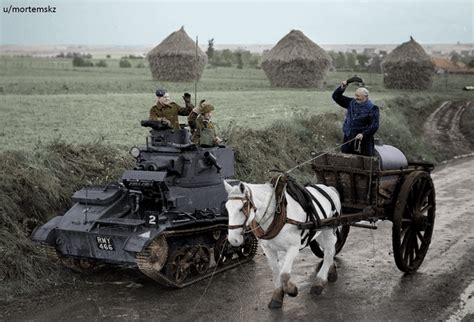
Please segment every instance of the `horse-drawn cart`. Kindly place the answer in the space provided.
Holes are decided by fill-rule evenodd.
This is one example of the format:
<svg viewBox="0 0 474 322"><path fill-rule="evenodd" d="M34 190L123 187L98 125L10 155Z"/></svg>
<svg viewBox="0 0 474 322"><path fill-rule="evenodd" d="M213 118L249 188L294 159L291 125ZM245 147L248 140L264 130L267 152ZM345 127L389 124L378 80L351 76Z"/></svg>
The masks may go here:
<svg viewBox="0 0 474 322"><path fill-rule="evenodd" d="M335 187L340 195L342 206L342 215L321 220L319 229L333 227L336 231L337 236L336 253L341 250L348 235L350 226L370 228L376 227L368 224L360 224L360 220L374 223L379 220L389 220L393 223L392 234L393 251L396 264L401 271L408 273L415 272L423 261L429 247L432 235L435 217L435 190L430 174L433 168L433 164L422 162L408 162L401 152L395 148L386 146L376 146L378 157L370 157L342 154L327 154L315 160L312 165L319 183ZM319 257L323 257L323 251L315 240L310 245L314 253ZM303 223L301 228L315 228L313 222Z"/></svg>

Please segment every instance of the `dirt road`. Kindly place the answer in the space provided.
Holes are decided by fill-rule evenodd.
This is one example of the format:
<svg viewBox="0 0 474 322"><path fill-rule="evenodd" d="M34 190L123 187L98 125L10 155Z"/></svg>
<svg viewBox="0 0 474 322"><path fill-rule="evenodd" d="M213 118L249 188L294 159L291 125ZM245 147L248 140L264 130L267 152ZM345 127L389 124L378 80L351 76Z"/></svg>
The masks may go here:
<svg viewBox="0 0 474 322"><path fill-rule="evenodd" d="M254 261L182 290L172 290L164 289L143 278L124 272L102 272L86 278L79 278L74 273L70 273L71 284L54 287L46 292L25 298L18 298L9 303L0 303L0 319L56 320L75 319L122 320L196 320L264 321L273 320L361 320L474 320L474 272L472 268L474 264L474 199L471 192L474 187L474 158L456 160L433 173L437 199L437 211L434 235L430 249L424 262L416 274L405 276L396 268L391 251L391 222L379 222L379 230L352 229L345 247L337 259L339 276L338 282L332 284L318 297L312 296L309 291L315 267L319 261L308 249L303 250L296 261L293 277L299 287L300 293L296 298L285 298L284 309L273 311L266 308L272 291L271 274L264 256L259 252Z"/></svg>
<svg viewBox="0 0 474 322"><path fill-rule="evenodd" d="M473 141L474 129L472 129L472 121L467 123L463 116L471 117L474 106L474 101L468 101L456 102L450 101L445 101L429 116L424 125L424 132L434 146L447 155L458 155L471 152L474 146Z"/></svg>

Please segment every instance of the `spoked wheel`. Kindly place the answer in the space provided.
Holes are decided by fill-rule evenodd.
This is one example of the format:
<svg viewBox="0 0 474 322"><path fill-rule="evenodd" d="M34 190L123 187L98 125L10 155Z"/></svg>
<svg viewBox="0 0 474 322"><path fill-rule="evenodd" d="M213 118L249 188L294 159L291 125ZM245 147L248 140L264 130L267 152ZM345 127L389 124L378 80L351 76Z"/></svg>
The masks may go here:
<svg viewBox="0 0 474 322"><path fill-rule="evenodd" d="M68 256L65 256L59 253L57 255L61 261L62 265L78 273L87 274L89 274L95 272L100 268L104 265L98 265L98 263L93 260L85 258L76 258Z"/></svg>
<svg viewBox="0 0 474 322"><path fill-rule="evenodd" d="M195 252L193 260L193 267L197 274L204 274L208 269L210 265L210 253L209 248L202 246L198 246L198 247L195 251Z"/></svg>
<svg viewBox="0 0 474 322"><path fill-rule="evenodd" d="M336 253L336 255L341 251L345 243L350 230L350 226L346 225L345 226L341 226L337 227L336 231L335 231L337 239L335 247ZM324 258L324 251L316 240L314 240L310 242L310 247L312 251L316 256L320 258Z"/></svg>
<svg viewBox="0 0 474 322"><path fill-rule="evenodd" d="M239 248L238 253L239 258L250 258L254 257L257 251L258 247L258 241L254 234L252 233L247 233L246 235L245 233L244 241L243 245Z"/></svg>
<svg viewBox="0 0 474 322"><path fill-rule="evenodd" d="M392 240L394 256L397 267L402 271L408 273L412 273L416 271L423 261L429 247L431 241L435 218L435 189L431 178L428 173L424 172L416 171L407 176L401 188L397 201L393 217Z"/></svg>
<svg viewBox="0 0 474 322"><path fill-rule="evenodd" d="M189 250L182 249L184 250L179 250L172 255L170 261L167 265L166 269L166 273L167 277L178 284L183 282L187 278L191 271L191 267L193 264L193 253Z"/></svg>
<svg viewBox="0 0 474 322"><path fill-rule="evenodd" d="M230 244L227 240L227 234L221 234L221 235L220 239L216 242L216 244L214 248L214 258L217 265L224 265L230 262L231 262L234 252L231 245Z"/></svg>

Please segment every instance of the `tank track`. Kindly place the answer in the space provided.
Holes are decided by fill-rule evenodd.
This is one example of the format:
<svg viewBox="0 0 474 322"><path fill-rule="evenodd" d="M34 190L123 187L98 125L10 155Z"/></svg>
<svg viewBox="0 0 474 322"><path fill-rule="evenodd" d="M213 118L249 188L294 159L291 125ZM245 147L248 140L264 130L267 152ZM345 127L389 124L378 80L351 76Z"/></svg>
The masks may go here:
<svg viewBox="0 0 474 322"><path fill-rule="evenodd" d="M53 261L58 261L59 259L59 257L55 248L55 247L45 243L40 243L42 244L37 245L37 248L41 254L42 254L49 259Z"/></svg>
<svg viewBox="0 0 474 322"><path fill-rule="evenodd" d="M57 251L55 247L45 243L42 243L37 246L40 253L46 256L49 260L57 262L59 261L64 266L78 273L91 273L96 271L105 266L105 264L101 264L96 261L84 258L76 258L71 256L67 256L63 255Z"/></svg>
<svg viewBox="0 0 474 322"><path fill-rule="evenodd" d="M182 288L190 285L251 260L256 255L258 244L257 240L253 235L248 234L242 247L235 247L227 246L227 225L222 224L201 228L196 228L184 230L166 231L156 239L143 251L136 255L136 262L139 270L145 275L164 286L172 288ZM184 244L178 245L168 242L174 238L186 236L190 240L204 236L211 233L214 241L213 245L205 244ZM211 247L215 252L211 252Z"/></svg>

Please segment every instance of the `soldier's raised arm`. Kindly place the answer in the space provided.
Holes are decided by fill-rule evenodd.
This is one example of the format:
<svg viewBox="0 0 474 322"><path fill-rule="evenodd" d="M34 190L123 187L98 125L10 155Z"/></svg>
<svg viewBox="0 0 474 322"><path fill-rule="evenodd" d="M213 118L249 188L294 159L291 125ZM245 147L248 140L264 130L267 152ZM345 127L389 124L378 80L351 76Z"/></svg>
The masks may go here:
<svg viewBox="0 0 474 322"><path fill-rule="evenodd" d="M184 93L183 98L185 105L186 106L182 107L178 105L178 114L184 116L188 116L191 112L193 110L194 106L191 101L191 94L187 93Z"/></svg>

